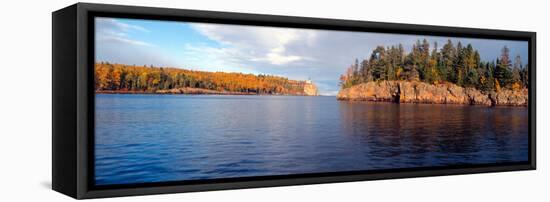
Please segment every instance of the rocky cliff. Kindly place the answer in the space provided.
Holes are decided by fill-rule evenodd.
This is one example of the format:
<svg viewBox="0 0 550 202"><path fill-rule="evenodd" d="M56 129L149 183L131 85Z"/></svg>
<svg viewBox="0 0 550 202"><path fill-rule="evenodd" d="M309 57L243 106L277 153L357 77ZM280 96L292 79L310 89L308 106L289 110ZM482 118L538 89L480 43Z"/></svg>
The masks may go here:
<svg viewBox="0 0 550 202"><path fill-rule="evenodd" d="M337 96L337 100L362 101L382 101L404 103L421 103L444 104L463 104L476 105L499 106L527 106L528 102L528 93L527 89L522 89L514 91L510 90L502 90L498 92L483 92L473 88L464 88L450 83L434 85L416 81L379 81L375 82L369 82L353 86L352 87L340 90Z"/></svg>
<svg viewBox="0 0 550 202"><path fill-rule="evenodd" d="M308 96L317 96L318 94L318 90L315 84L311 83L306 83L304 86L304 94Z"/></svg>

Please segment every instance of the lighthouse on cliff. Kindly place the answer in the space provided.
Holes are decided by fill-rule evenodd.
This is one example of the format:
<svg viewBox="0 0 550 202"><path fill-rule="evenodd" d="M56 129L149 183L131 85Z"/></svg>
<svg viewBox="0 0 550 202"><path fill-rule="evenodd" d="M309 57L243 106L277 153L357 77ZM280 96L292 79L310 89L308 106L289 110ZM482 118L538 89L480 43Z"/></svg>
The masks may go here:
<svg viewBox="0 0 550 202"><path fill-rule="evenodd" d="M318 91L317 87L313 83L310 77L305 81L304 90L305 95L312 96L316 96L318 95Z"/></svg>

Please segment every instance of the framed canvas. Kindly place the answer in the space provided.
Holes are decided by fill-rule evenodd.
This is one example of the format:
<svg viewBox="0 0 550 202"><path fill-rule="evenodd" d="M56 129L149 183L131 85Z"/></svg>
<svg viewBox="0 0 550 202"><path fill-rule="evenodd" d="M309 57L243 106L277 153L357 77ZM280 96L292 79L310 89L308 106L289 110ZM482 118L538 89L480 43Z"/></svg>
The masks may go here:
<svg viewBox="0 0 550 202"><path fill-rule="evenodd" d="M80 3L53 12L53 101L53 189L76 199L293 185L525 170L535 170L536 154L536 32L526 32L298 17Z"/></svg>

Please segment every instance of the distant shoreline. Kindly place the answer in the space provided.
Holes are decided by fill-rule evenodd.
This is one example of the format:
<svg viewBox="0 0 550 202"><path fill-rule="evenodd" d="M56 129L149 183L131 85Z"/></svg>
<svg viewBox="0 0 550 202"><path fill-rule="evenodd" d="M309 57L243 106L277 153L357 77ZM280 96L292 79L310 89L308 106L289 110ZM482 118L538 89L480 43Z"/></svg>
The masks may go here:
<svg viewBox="0 0 550 202"><path fill-rule="evenodd" d="M196 88L177 88L179 89L157 90L146 91L124 90L94 90L95 94L143 94L166 95L247 95L268 96L314 96L312 95L286 94L273 94L265 93L241 92L219 91L206 89Z"/></svg>
<svg viewBox="0 0 550 202"><path fill-rule="evenodd" d="M193 91L173 92L169 90L144 91L138 91L116 90L95 90L96 95L97 94L160 94L158 95L165 94L178 94L199 95L259 95L261 94L250 93L232 92L216 91L208 90L200 89L202 90Z"/></svg>
<svg viewBox="0 0 550 202"><path fill-rule="evenodd" d="M97 93L112 94L204 94L227 95L247 95L262 94L285 95L317 95L318 91L316 85L310 80L293 80L286 77L262 74L257 75L233 72L218 72L198 71L186 69L164 67L138 66L121 64L99 63L95 63L95 88Z"/></svg>

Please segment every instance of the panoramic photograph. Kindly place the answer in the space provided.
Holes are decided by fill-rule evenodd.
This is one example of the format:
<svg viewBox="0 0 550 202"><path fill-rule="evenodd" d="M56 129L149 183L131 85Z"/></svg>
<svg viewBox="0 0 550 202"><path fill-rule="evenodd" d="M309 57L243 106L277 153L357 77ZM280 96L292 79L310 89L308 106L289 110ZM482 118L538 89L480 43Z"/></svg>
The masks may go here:
<svg viewBox="0 0 550 202"><path fill-rule="evenodd" d="M417 168L436 168L522 162L529 161L528 103L529 91L528 41L344 31L134 19L95 17L95 62L94 66L95 116L94 177L96 185L116 185L250 177Z"/></svg>

